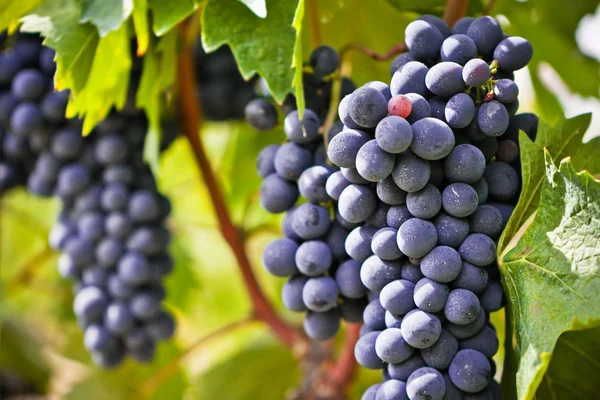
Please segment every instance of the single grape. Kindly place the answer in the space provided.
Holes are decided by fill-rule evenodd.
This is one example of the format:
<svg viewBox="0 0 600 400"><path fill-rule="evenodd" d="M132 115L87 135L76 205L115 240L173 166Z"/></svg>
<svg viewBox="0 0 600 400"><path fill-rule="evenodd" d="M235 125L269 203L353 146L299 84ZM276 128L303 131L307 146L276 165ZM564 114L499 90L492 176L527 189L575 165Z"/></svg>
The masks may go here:
<svg viewBox="0 0 600 400"><path fill-rule="evenodd" d="M341 168L340 170L344 178L348 181L353 184L363 185L367 185L371 182L362 177L356 168Z"/></svg>
<svg viewBox="0 0 600 400"><path fill-rule="evenodd" d="M34 101L40 99L44 94L47 88L48 83L43 75L38 70L32 69L26 69L18 72L12 80L11 87L11 92L19 101L27 101L29 100Z"/></svg>
<svg viewBox="0 0 600 400"><path fill-rule="evenodd" d="M405 32L405 41L408 48L415 57L419 59L431 59L436 57L444 40L444 36L437 27L429 22L420 20L416 20L407 25Z"/></svg>
<svg viewBox="0 0 600 400"><path fill-rule="evenodd" d="M311 240L303 243L298 247L295 253L295 265L304 275L311 276L318 276L328 271L332 264L333 258L330 248L325 242L317 240ZM290 239L282 239L286 241Z"/></svg>
<svg viewBox="0 0 600 400"><path fill-rule="evenodd" d="M462 73L463 79L467 85L474 87L478 87L484 85L489 79L491 75L490 69L488 64L484 60L476 58L473 58L467 62L464 66Z"/></svg>
<svg viewBox="0 0 600 400"><path fill-rule="evenodd" d="M425 255L434 248L437 242L437 232L435 227L431 222L417 218L411 218L401 225L398 232L398 246L403 253L410 257L419 258Z"/></svg>
<svg viewBox="0 0 600 400"><path fill-rule="evenodd" d="M445 188L442 194L442 206L447 213L455 217L465 217L471 215L476 209L479 202L477 192L470 185L463 183L452 183Z"/></svg>
<svg viewBox="0 0 600 400"><path fill-rule="evenodd" d="M67 197L81 192L89 185L90 179L89 171L85 167L80 164L69 164L62 168L59 174L58 178L57 191L59 195Z"/></svg>
<svg viewBox="0 0 600 400"><path fill-rule="evenodd" d="M260 189L260 202L263 208L264 208L271 213L280 213L290 209L296 202L299 196L299 193L297 185L280 177L277 173L273 173L266 178L261 184Z"/></svg>
<svg viewBox="0 0 600 400"><path fill-rule="evenodd" d="M416 309L411 311L403 318L401 326L402 335L408 344L415 348L422 349L433 346L440 336L441 332L441 324L439 319L435 315Z"/></svg>
<svg viewBox="0 0 600 400"><path fill-rule="evenodd" d="M410 114L406 118L407 121L412 124L417 121L424 118L431 117L431 108L429 103L424 97L419 94L415 93L408 93L404 95L411 101L412 106Z"/></svg>
<svg viewBox="0 0 600 400"><path fill-rule="evenodd" d="M382 306L379 299L375 298L375 299L369 302L365 308L363 314L363 318L364 324L373 330L381 330L385 328L385 316L386 310Z"/></svg>
<svg viewBox="0 0 600 400"><path fill-rule="evenodd" d="M510 117L504 105L498 101L494 100L483 104L479 109L477 115L477 119L479 127L486 135L496 137L505 133L508 127Z"/></svg>
<svg viewBox="0 0 600 400"><path fill-rule="evenodd" d="M492 162L487 165L485 170L484 177L488 184L489 194L494 200L505 201L512 199L519 191L519 178L515 169L511 166L503 162Z"/></svg>
<svg viewBox="0 0 600 400"><path fill-rule="evenodd" d="M348 235L345 242L345 249L349 256L358 261L364 261L372 254L371 245L371 240L378 229L368 226L361 226L352 230Z"/></svg>
<svg viewBox="0 0 600 400"><path fill-rule="evenodd" d="M413 298L415 286L415 284L409 281L400 279L388 283L381 291L380 296L380 301L383 307L392 314L402 315L407 313L415 307Z"/></svg>
<svg viewBox="0 0 600 400"><path fill-rule="evenodd" d="M418 16L416 20L420 20L425 21L431 24L437 28L442 34L444 38L446 38L451 35L451 31L447 23L442 19L436 16L428 14Z"/></svg>
<svg viewBox="0 0 600 400"><path fill-rule="evenodd" d="M469 26L476 19L473 17L466 16L461 18L453 25L452 32L454 34L466 34Z"/></svg>
<svg viewBox="0 0 600 400"><path fill-rule="evenodd" d="M392 364L388 364L388 373L392 379L396 379L402 381L407 381L409 377L414 371L418 369L426 366L424 361L419 352L415 352L413 355L406 360L400 363Z"/></svg>
<svg viewBox="0 0 600 400"><path fill-rule="evenodd" d="M410 98L405 95L400 94L392 97L388 102L388 114L394 116L398 116L402 118L407 118L410 113L411 113L412 109L412 103Z"/></svg>
<svg viewBox="0 0 600 400"><path fill-rule="evenodd" d="M292 311L301 312L308 310L303 300L302 295L303 290L305 285L309 278L303 275L299 274L289 278L283 286L281 293L282 297L282 301L286 308Z"/></svg>
<svg viewBox="0 0 600 400"><path fill-rule="evenodd" d="M493 18L489 16L483 16L474 20L470 25L467 31L467 35L474 41L477 46L479 54L485 57L491 56L493 54L496 47L503 39L503 33L499 23Z"/></svg>
<svg viewBox="0 0 600 400"><path fill-rule="evenodd" d="M375 400L408 400L409 398L407 394L406 384L405 382L393 379L390 379L385 381L377 391L376 395ZM384 374L386 371L384 368Z"/></svg>
<svg viewBox="0 0 600 400"><path fill-rule="evenodd" d="M392 97L391 93L390 88L385 82L377 81L371 81L366 83L363 87L367 87L375 89L381 93L383 95L387 102L389 102L390 101Z"/></svg>
<svg viewBox="0 0 600 400"><path fill-rule="evenodd" d="M380 291L389 283L400 278L402 269L400 261L390 261L382 260L374 255L366 259L363 263L360 273L362 282L369 290L376 291Z"/></svg>
<svg viewBox="0 0 600 400"><path fill-rule="evenodd" d="M89 351L104 351L108 350L113 349L118 345L115 337L103 326L99 324L92 324L85 329L84 336L84 347Z"/></svg>
<svg viewBox="0 0 600 400"><path fill-rule="evenodd" d="M503 296L503 290L502 286L499 282L495 281L489 281L487 287L483 293L479 297L482 308L487 312L493 312L498 310L502 308Z"/></svg>
<svg viewBox="0 0 600 400"><path fill-rule="evenodd" d="M512 140L502 140L498 142L498 148L495 157L496 161L500 161L509 164L513 164L519 161L520 152L518 144Z"/></svg>
<svg viewBox="0 0 600 400"><path fill-rule="evenodd" d="M454 62L460 65L465 65L466 62L476 57L477 55L477 47L471 38L464 34L454 34L454 35L447 37L442 44L440 53L442 61Z"/></svg>
<svg viewBox="0 0 600 400"><path fill-rule="evenodd" d="M114 135L108 135L100 138L94 148L94 153L96 161L102 165L112 165L126 162L129 154L129 149L125 140L123 137Z"/></svg>
<svg viewBox="0 0 600 400"><path fill-rule="evenodd" d="M277 124L277 109L270 103L266 99L259 98L251 101L247 104L244 113L246 120L251 127L260 131L267 131L274 128Z"/></svg>
<svg viewBox="0 0 600 400"><path fill-rule="evenodd" d="M377 355L375 348L376 341L380 333L379 331L375 331L366 334L358 339L354 349L355 358L359 365L369 369L380 369L384 367L384 363Z"/></svg>
<svg viewBox="0 0 600 400"><path fill-rule="evenodd" d="M319 277L314 277L309 279L305 284L302 293L302 297L305 304L309 310L317 312L324 312L333 308L337 305L338 291L336 283L333 278L326 276Z"/></svg>
<svg viewBox="0 0 600 400"><path fill-rule="evenodd" d="M402 224L411 218L413 218L413 216L408 210L407 206L403 204L404 205L393 206L389 208L386 218L386 222L388 226L395 229L399 229Z"/></svg>
<svg viewBox="0 0 600 400"><path fill-rule="evenodd" d="M495 330L488 326L485 326L478 334L470 338L461 341L457 344L461 350L466 349L470 349L475 350L490 358L494 356L498 350L499 346L498 338Z"/></svg>
<svg viewBox="0 0 600 400"><path fill-rule="evenodd" d="M424 118L414 123L412 127L413 131L413 139L410 146L411 150L418 156L426 160L436 160L444 158L451 152L455 144L454 135L451 128L444 122L434 118Z"/></svg>
<svg viewBox="0 0 600 400"><path fill-rule="evenodd" d="M376 400L376 394L381 384L375 384L371 386L362 394L361 400Z"/></svg>
<svg viewBox="0 0 600 400"><path fill-rule="evenodd" d="M494 54L494 59L497 60L503 71L515 71L527 66L533 55L533 46L525 39L518 36L512 36L504 39L495 47Z"/></svg>
<svg viewBox="0 0 600 400"><path fill-rule="evenodd" d="M438 246L434 248L422 258L420 266L422 273L427 277L441 283L448 283L455 279L460 273L462 266L462 261L458 252L450 246Z"/></svg>
<svg viewBox="0 0 600 400"><path fill-rule="evenodd" d="M519 89L517 85L514 81L507 79L499 79L494 85L494 97L499 101L506 104L515 102L518 99Z"/></svg>
<svg viewBox="0 0 600 400"><path fill-rule="evenodd" d="M496 252L496 246L492 239L483 234L475 233L468 236L459 247L459 253L464 260L470 263L481 267L489 265L495 260Z"/></svg>
<svg viewBox="0 0 600 400"><path fill-rule="evenodd" d="M438 214L442 206L441 194L437 188L431 184L427 184L424 188L416 192L408 193L406 197L406 205L410 213L417 218L426 219L432 218Z"/></svg>
<svg viewBox="0 0 600 400"><path fill-rule="evenodd" d="M503 230L503 221L501 213L496 207L489 205L480 205L469 218L470 222L471 230L474 233L481 233L493 238L497 238Z"/></svg>
<svg viewBox="0 0 600 400"><path fill-rule="evenodd" d="M92 286L84 288L76 294L73 304L73 309L77 317L86 321L93 321L101 318L104 314L105 310L108 305L108 300L104 292L99 288Z"/></svg>
<svg viewBox="0 0 600 400"><path fill-rule="evenodd" d="M361 126L368 128L374 128L380 120L384 118L387 114L387 100L378 90L371 87L362 86L364 87L358 89L351 95L349 107L349 112L351 119Z"/></svg>
<svg viewBox="0 0 600 400"><path fill-rule="evenodd" d="M375 136L377 143L381 149L388 153L400 153L409 148L413 138L413 133L410 125L403 117L392 115L387 117L386 117L379 122L375 130ZM403 96L401 94L395 97Z"/></svg>
<svg viewBox="0 0 600 400"><path fill-rule="evenodd" d="M359 223L365 221L375 210L377 206L377 198L372 189L366 186L353 184L345 188L342 192L339 199L338 206L339 211L342 217L348 221L355 223Z"/></svg>
<svg viewBox="0 0 600 400"><path fill-rule="evenodd" d="M459 93L451 97L446 104L444 112L445 119L450 127L455 128L464 128L470 124L475 114L475 105L472 98L468 95L463 93Z"/></svg>
<svg viewBox="0 0 600 400"><path fill-rule="evenodd" d="M476 350L466 349L458 352L449 367L449 376L451 380L459 389L469 393L475 393L484 389L489 383L492 378L491 373L491 367L489 362L485 356Z"/></svg>
<svg viewBox="0 0 600 400"><path fill-rule="evenodd" d="M328 177L326 182L325 189L328 196L334 200L338 201L342 192L345 188L351 184L347 179L343 176L341 171L335 171Z"/></svg>
<svg viewBox="0 0 600 400"><path fill-rule="evenodd" d="M284 277L293 275L299 272L296 264L295 259L298 248L298 244L294 241L287 238L281 238L273 241L266 246L262 255L263 264L268 271L275 276Z"/></svg>
<svg viewBox="0 0 600 400"><path fill-rule="evenodd" d="M284 131L289 140L298 144L305 144L310 143L319 138L319 133L320 121L317 115L311 109L305 109L303 118L300 121L298 111L292 111L285 117L284 124Z"/></svg>
<svg viewBox="0 0 600 400"><path fill-rule="evenodd" d="M17 135L31 135L33 132L42 127L43 123L43 117L37 104L25 101L18 104L13 111L10 118L10 124L11 132Z"/></svg>
<svg viewBox="0 0 600 400"><path fill-rule="evenodd" d="M366 293L367 289L362 283L360 276L361 262L354 260L347 260L340 264L335 274L336 281L340 293L344 296L351 299L358 299L363 297Z"/></svg>
<svg viewBox="0 0 600 400"><path fill-rule="evenodd" d="M378 141L374 140L370 140L361 147L356 156L356 169L363 178L371 182L378 182L388 177L392 172L395 162L395 157L391 154L385 151L378 145Z"/></svg>
<svg viewBox="0 0 600 400"><path fill-rule="evenodd" d="M471 323L476 320L480 313L483 312L477 297L473 292L465 289L454 289L449 293L447 302L444 308L444 316L452 323L460 325L465 325Z"/></svg>
<svg viewBox="0 0 600 400"><path fill-rule="evenodd" d="M465 83L462 76L463 70L462 66L454 62L444 61L433 66L427 73L425 81L427 88L433 93L439 96L452 96L463 91Z"/></svg>
<svg viewBox="0 0 600 400"><path fill-rule="evenodd" d="M437 313L443 309L449 292L448 286L442 283L437 282L428 278L423 278L416 282L413 299L416 306L421 310L433 313Z"/></svg>
<svg viewBox="0 0 600 400"><path fill-rule="evenodd" d="M402 254L399 249L397 243L397 230L390 227L384 227L380 229L373 235L371 243L371 249L375 255L384 260L394 260L400 258Z"/></svg>
<svg viewBox="0 0 600 400"><path fill-rule="evenodd" d="M317 75L324 76L329 75L333 73L338 67L340 63L340 59L338 53L332 47L328 46L320 46L313 50L310 56L309 62L312 67Z"/></svg>
<svg viewBox="0 0 600 400"><path fill-rule="evenodd" d="M445 323L444 328L456 338L460 340L469 338L475 336L483 328L486 323L486 312L480 312L477 318L472 322L468 324L462 325L452 323L448 321Z"/></svg>
<svg viewBox="0 0 600 400"><path fill-rule="evenodd" d="M399 188L407 192L414 192L419 190L426 186L430 178L431 168L428 161L416 156L415 154L409 151L406 151L396 156L396 163L391 175L394 181Z"/></svg>
<svg viewBox="0 0 600 400"><path fill-rule="evenodd" d="M408 259L402 266L401 279L407 280L416 284L420 280L424 277L421 271L419 266L412 264Z"/></svg>
<svg viewBox="0 0 600 400"><path fill-rule="evenodd" d="M329 144L327 152L328 156L332 163L340 167L353 168L356 166L356 156L362 146L369 140L367 135L358 130L344 130L334 137Z"/></svg>
<svg viewBox="0 0 600 400"><path fill-rule="evenodd" d="M275 155L280 146L273 144L275 145L270 145L262 149L258 156L256 160L256 169L258 173L261 178L265 178L271 174L276 172L274 164Z"/></svg>
<svg viewBox="0 0 600 400"><path fill-rule="evenodd" d="M458 276L452 283L452 288L460 288L468 290L479 296L486 288L488 284L488 273L485 269L477 267L467 262L463 262L461 272Z"/></svg>
<svg viewBox="0 0 600 400"><path fill-rule="evenodd" d="M456 146L444 160L444 175L447 180L451 182L459 182L472 184L481 179L485 171L486 161L482 152L475 146L468 144L462 144Z"/></svg>
<svg viewBox="0 0 600 400"><path fill-rule="evenodd" d="M436 369L428 367L423 367L413 372L409 377L406 383L406 389L408 397L412 400L443 400L446 391L444 378Z"/></svg>
<svg viewBox="0 0 600 400"><path fill-rule="evenodd" d="M329 229L330 223L329 213L327 209L323 207L311 204L303 204L296 208L292 217L291 225L296 234L305 240L316 239L326 234L327 230Z"/></svg>
<svg viewBox="0 0 600 400"><path fill-rule="evenodd" d="M300 194L307 200L313 203L322 203L328 201L329 199L325 188L327 180L332 173L331 169L318 165L306 169L300 176L298 183Z"/></svg>
<svg viewBox="0 0 600 400"><path fill-rule="evenodd" d="M274 163L275 169L280 176L281 177L288 180L296 180L299 178L303 171L310 167L312 163L312 157L310 151L293 142L287 142L278 149L275 156Z"/></svg>
<svg viewBox="0 0 600 400"><path fill-rule="evenodd" d="M428 70L426 65L418 61L411 61L404 65L402 68L395 72L390 83L390 89L393 96L400 94L416 93L422 96L426 96L428 92L425 80Z"/></svg>
<svg viewBox="0 0 600 400"><path fill-rule="evenodd" d="M380 359L388 363L399 363L404 361L410 357L414 352L414 348L409 345L402 336L401 330L397 328L389 328L382 331L377 338L375 345L376 352Z"/></svg>
<svg viewBox="0 0 600 400"><path fill-rule="evenodd" d="M398 187L393 180L391 176L377 183L376 190L377 195L381 201L391 206L398 205L405 203L407 193Z"/></svg>

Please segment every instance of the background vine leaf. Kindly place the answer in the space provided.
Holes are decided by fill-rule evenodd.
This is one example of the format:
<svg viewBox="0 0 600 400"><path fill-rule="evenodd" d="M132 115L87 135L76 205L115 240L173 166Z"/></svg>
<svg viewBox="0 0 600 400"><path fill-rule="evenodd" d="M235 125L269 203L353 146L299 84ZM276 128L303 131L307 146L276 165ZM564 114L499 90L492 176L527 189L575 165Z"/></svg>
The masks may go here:
<svg viewBox="0 0 600 400"><path fill-rule="evenodd" d="M516 386L518 399L532 399L549 364L552 352L560 335L565 331L594 326L600 324L600 281L596 278L600 272L600 238L597 234L600 228L600 182L594 180L588 171L577 174L570 159L565 159L556 168L550 153L545 151L546 176L541 189L540 205L533 221L515 247L501 260L504 272L503 281L511 304L516 336L516 346L506 351L514 351L516 363Z"/></svg>
<svg viewBox="0 0 600 400"><path fill-rule="evenodd" d="M237 0L244 4L256 15L261 18L265 18L267 15L266 0Z"/></svg>
<svg viewBox="0 0 600 400"><path fill-rule="evenodd" d="M3 10L0 14L0 31L4 31L12 22L17 20L29 12L43 3L43 0L24 0L20 1L8 0L0 0L0 10Z"/></svg>
<svg viewBox="0 0 600 400"><path fill-rule="evenodd" d="M262 19L253 14L245 5L236 0L212 0L207 4L203 14L202 27L202 34L203 46L207 52L213 51L224 44L228 44L235 56L244 79L250 79L255 73L259 73L265 80L273 96L278 102L282 102L292 86L294 72L291 67L293 60L296 34L292 25L298 2L297 0L271 0L266 4L269 11L267 18Z"/></svg>
<svg viewBox="0 0 600 400"><path fill-rule="evenodd" d="M100 36L104 37L110 32L119 28L124 21L126 21L133 10L133 0L82 0L82 9L81 22L90 22L97 26Z"/></svg>

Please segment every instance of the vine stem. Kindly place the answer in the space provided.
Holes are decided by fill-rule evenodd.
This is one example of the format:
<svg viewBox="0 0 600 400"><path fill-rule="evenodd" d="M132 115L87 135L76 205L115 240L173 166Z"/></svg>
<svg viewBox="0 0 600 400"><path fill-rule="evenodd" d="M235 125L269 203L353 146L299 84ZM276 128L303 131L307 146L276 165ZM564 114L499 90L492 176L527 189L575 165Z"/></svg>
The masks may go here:
<svg viewBox="0 0 600 400"><path fill-rule="evenodd" d="M390 59L396 55L403 52L407 50L407 45L403 42L399 42L390 48L387 52L383 53L379 53L367 47L360 44L354 43L350 43L343 47L340 53L341 58L343 59L347 52L351 50L357 50L365 54L371 58L376 61L385 61Z"/></svg>
<svg viewBox="0 0 600 400"><path fill-rule="evenodd" d="M354 354L355 345L359 338L361 324L349 324L347 330L343 349L337 361L329 371L324 382L326 394L330 394L337 395L345 393L348 387L353 381L357 369L357 365Z"/></svg>
<svg viewBox="0 0 600 400"><path fill-rule="evenodd" d="M453 27L456 22L465 15L469 4L469 0L448 0L444 11L443 20L447 23L449 27Z"/></svg>
<svg viewBox="0 0 600 400"><path fill-rule="evenodd" d="M306 0L307 15L308 14L311 37L311 45L313 49L319 47L321 44L320 26L317 7L316 0Z"/></svg>
<svg viewBox="0 0 600 400"><path fill-rule="evenodd" d="M223 195L209 161L199 134L203 116L196 92L197 88L192 57L192 47L193 43L186 34L186 26L185 22L178 26L183 44L178 60L178 75L180 110L183 123L183 130L190 144L198 167L207 189L219 223L221 233L233 252L252 302L254 317L266 323L283 343L297 351L302 351L306 346L307 339L298 331L280 319L260 287L252 269L250 261L246 251L242 233L233 223L228 211Z"/></svg>
<svg viewBox="0 0 600 400"><path fill-rule="evenodd" d="M179 362L184 358L194 351L204 346L211 341L224 336L240 328L250 324L257 320L250 317L248 318L232 322L206 335L201 337L195 341L150 377L140 388L140 393L142 398L147 398L152 396L162 385L162 384L179 371Z"/></svg>

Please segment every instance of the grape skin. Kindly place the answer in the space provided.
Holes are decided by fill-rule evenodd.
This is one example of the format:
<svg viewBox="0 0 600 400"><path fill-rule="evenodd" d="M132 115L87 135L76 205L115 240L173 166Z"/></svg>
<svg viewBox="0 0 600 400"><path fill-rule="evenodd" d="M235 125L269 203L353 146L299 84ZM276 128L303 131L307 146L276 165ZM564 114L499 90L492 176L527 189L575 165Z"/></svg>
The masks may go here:
<svg viewBox="0 0 600 400"><path fill-rule="evenodd" d="M433 346L440 336L441 332L441 325L440 321L435 315L416 309L414 309L407 314L403 319L401 325L401 330L404 338L408 344L415 348L424 349Z"/></svg>
<svg viewBox="0 0 600 400"><path fill-rule="evenodd" d="M414 348L407 343L402 336L401 329L395 328L389 328L382 331L377 338L375 344L375 350L380 359L388 363L399 363L404 361L410 357L414 352Z"/></svg>
<svg viewBox="0 0 600 400"><path fill-rule="evenodd" d="M533 48L527 40L521 37L516 36L512 36L503 40L495 47L494 54L494 59L498 60L500 67L506 71L515 71L520 69L527 65L533 56Z"/></svg>
<svg viewBox="0 0 600 400"><path fill-rule="evenodd" d="M430 177L431 169L428 161L416 156L413 152L406 151L397 155L395 165L391 175L395 184L401 189L407 192L414 192L423 188L428 182Z"/></svg>
<svg viewBox="0 0 600 400"><path fill-rule="evenodd" d="M451 97L446 104L444 113L445 119L450 127L455 128L464 128L470 124L475 114L475 105L471 97L464 93L460 93Z"/></svg>
<svg viewBox="0 0 600 400"><path fill-rule="evenodd" d="M338 205L341 216L350 222L357 223L365 221L375 210L377 203L377 198L371 189L365 186L353 184L345 188L342 192L340 196Z"/></svg>
<svg viewBox="0 0 600 400"><path fill-rule="evenodd" d="M425 80L427 88L433 93L439 96L445 96L449 97L463 91L465 83L462 77L462 66L454 62L444 61L433 66L427 73Z"/></svg>
<svg viewBox="0 0 600 400"><path fill-rule="evenodd" d="M411 61L406 64L400 69L394 73L390 84L390 88L392 96L403 94L415 93L424 97L426 96L428 91L425 80L428 73L428 69L426 65L417 61Z"/></svg>
<svg viewBox="0 0 600 400"><path fill-rule="evenodd" d="M380 120L387 115L387 100L379 91L371 87L365 86L357 90L351 95L349 109L350 116L358 125L368 128L374 128Z"/></svg>
<svg viewBox="0 0 600 400"><path fill-rule="evenodd" d="M411 52L416 57L420 59L430 59L436 57L444 39L444 37L438 28L429 22L417 20L407 25L404 36L407 46Z"/></svg>
<svg viewBox="0 0 600 400"><path fill-rule="evenodd" d="M388 177L392 172L395 162L394 156L380 148L376 140L371 140L363 145L359 150L356 157L356 169L363 178L371 182L378 182Z"/></svg>
<svg viewBox="0 0 600 400"><path fill-rule="evenodd" d="M434 225L428 221L416 218L411 218L401 225L398 232L398 246L403 253L410 257L419 258L425 255L434 248L437 241L437 232Z"/></svg>
<svg viewBox="0 0 600 400"><path fill-rule="evenodd" d="M400 153L409 148L413 138L413 132L410 124L402 117L392 115L384 118L377 125L375 133L376 142L381 149L388 153Z"/></svg>
<svg viewBox="0 0 600 400"><path fill-rule="evenodd" d="M443 376L434 368L424 367L413 372L409 377L406 385L408 397L414 400L443 400L445 393L445 384Z"/></svg>
<svg viewBox="0 0 600 400"><path fill-rule="evenodd" d="M412 310L415 306L413 298L414 294L415 284L409 281L398 279L387 284L381 291L380 296L381 306L391 313L401 315L405 314Z"/></svg>
<svg viewBox="0 0 600 400"><path fill-rule="evenodd" d="M491 379L491 367L489 362L484 355L474 350L467 349L458 351L449 368L449 375L452 382L460 389L468 393L475 393L484 389L489 383Z"/></svg>
<svg viewBox="0 0 600 400"><path fill-rule="evenodd" d="M477 53L477 47L471 38L464 34L455 34L445 39L442 44L440 53L442 61L447 61L454 62L460 65L465 65L466 62L476 57Z"/></svg>
<svg viewBox="0 0 600 400"><path fill-rule="evenodd" d="M489 16L483 16L474 20L470 25L466 33L475 43L478 49L478 53L485 57L492 55L496 47L503 39L503 32L498 22L493 18Z"/></svg>
<svg viewBox="0 0 600 400"><path fill-rule="evenodd" d="M426 160L437 160L446 157L452 150L455 144L454 135L451 128L445 122L432 118L424 118L413 124L413 139L410 146L411 150L418 156Z"/></svg>

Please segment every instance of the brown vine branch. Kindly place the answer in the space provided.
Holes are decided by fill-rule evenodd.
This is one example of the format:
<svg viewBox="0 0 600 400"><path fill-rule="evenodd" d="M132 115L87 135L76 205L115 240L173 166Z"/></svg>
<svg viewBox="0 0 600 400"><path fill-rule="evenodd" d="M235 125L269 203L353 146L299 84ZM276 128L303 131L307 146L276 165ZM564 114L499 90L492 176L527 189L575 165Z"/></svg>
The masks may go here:
<svg viewBox="0 0 600 400"><path fill-rule="evenodd" d="M197 98L193 59L192 42L185 33L187 26L183 22L179 27L183 44L178 61L178 72L180 111L183 123L183 130L191 146L197 165L204 180L203 182L208 190L219 224L222 235L233 252L253 304L255 318L267 323L280 340L290 347L301 346L306 343L306 338L280 318L270 304L259 285L252 269L251 264L245 249L245 244L241 232L233 223L227 209L226 203L207 156L199 134L203 115Z"/></svg>
<svg viewBox="0 0 600 400"><path fill-rule="evenodd" d="M390 59L396 55L406 51L407 47L404 42L400 42L396 44L385 53L379 53L367 47L360 44L354 43L350 43L343 47L340 53L342 58L343 58L348 51L353 50L357 50L365 54L371 58L376 61L386 61Z"/></svg>
<svg viewBox="0 0 600 400"><path fill-rule="evenodd" d="M199 338L171 360L170 362L162 367L142 384L140 388L140 393L142 398L147 398L152 396L165 382L179 371L179 365L180 361L199 348L203 347L213 340L224 336L234 331L255 321L252 317L233 322L223 326L216 330L206 335Z"/></svg>
<svg viewBox="0 0 600 400"><path fill-rule="evenodd" d="M465 16L469 4L469 0L448 0L446 6L443 17L443 20L451 27L461 18Z"/></svg>

